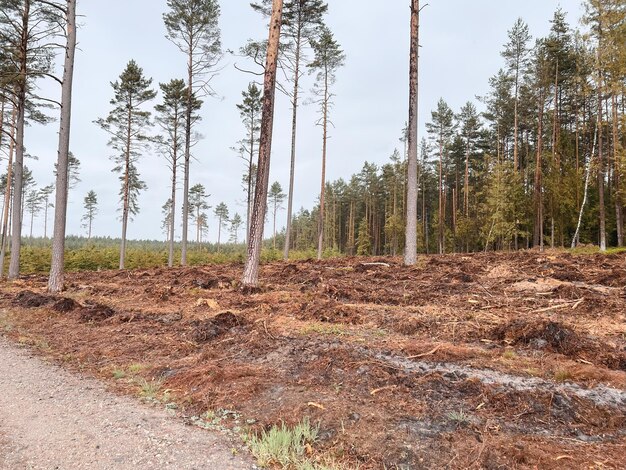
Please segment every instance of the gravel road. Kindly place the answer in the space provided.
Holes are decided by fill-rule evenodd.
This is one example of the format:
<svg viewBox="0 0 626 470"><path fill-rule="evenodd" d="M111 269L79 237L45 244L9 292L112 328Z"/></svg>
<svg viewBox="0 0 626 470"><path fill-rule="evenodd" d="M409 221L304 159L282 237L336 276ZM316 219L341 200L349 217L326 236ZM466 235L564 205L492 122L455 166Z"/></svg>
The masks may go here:
<svg viewBox="0 0 626 470"><path fill-rule="evenodd" d="M52 470L87 469L91 470L116 469L199 469L234 470L255 468L251 459L241 454L235 456L224 437L182 423L179 419L169 416L166 411L145 405L135 400L113 395L98 381L73 375L30 354L25 350L15 347L0 336L0 469L39 469Z"/></svg>

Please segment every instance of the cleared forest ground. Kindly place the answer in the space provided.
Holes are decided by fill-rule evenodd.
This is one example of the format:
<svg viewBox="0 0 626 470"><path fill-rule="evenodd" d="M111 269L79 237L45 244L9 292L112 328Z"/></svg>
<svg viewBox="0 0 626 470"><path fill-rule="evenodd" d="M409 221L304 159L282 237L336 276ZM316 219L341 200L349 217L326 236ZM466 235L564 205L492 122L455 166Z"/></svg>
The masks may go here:
<svg viewBox="0 0 626 470"><path fill-rule="evenodd" d="M247 295L238 289L241 265L70 274L63 298L45 295L45 277L33 276L2 286L0 297L0 326L9 338L35 347L69 366L104 379L120 392L145 395L148 386L154 399L176 403L181 413L197 424L252 432L283 420L292 425L307 416L320 424L320 435L312 454L359 468L626 468L626 255L580 255L532 252L422 257L416 267L405 268L397 258L352 258L320 262L273 263L262 267L263 288Z"/></svg>

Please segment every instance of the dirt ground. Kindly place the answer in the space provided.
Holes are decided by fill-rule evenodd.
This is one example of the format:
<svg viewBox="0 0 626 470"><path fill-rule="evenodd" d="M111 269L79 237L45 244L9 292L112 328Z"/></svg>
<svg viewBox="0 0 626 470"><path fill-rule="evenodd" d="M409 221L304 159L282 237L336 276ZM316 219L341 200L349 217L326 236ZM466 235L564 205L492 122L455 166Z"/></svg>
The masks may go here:
<svg viewBox="0 0 626 470"><path fill-rule="evenodd" d="M186 417L209 427L215 424L252 431L283 421L292 424L307 416L320 424L320 437L313 450L315 458L330 458L351 468L371 469L472 468L499 469L626 468L626 255L579 255L531 252L421 257L416 267L403 267L399 259L347 259L268 264L261 269L262 289L244 294L238 287L241 265L71 274L63 298L45 295L45 277L33 276L2 286L0 297L0 326L8 337L33 347L69 366L105 380L120 393L141 394L140 379L177 404Z"/></svg>

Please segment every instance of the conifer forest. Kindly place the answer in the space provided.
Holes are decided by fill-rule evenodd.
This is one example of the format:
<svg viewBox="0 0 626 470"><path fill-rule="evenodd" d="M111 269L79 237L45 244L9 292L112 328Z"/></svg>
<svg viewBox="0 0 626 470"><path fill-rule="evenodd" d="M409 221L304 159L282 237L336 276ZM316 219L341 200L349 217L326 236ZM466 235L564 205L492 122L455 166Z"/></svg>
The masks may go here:
<svg viewBox="0 0 626 470"><path fill-rule="evenodd" d="M345 470L396 469L622 469L626 461L626 0L581 0L573 12L555 3L539 28L540 0L525 1L526 16L509 15L506 35L497 31L508 9L477 0L475 15L459 0L402 0L402 25L385 21L396 2L313 0L258 0L226 4L225 0L111 0L110 10L122 16L118 29L84 13L96 8L84 0L0 0L0 468L104 468ZM456 44L461 9L474 29L464 44ZM140 54L125 34L151 46ZM374 48L401 32L404 42ZM402 75L403 89L381 78ZM400 71L390 65L399 53L404 61ZM444 60L455 74L435 71Z"/></svg>

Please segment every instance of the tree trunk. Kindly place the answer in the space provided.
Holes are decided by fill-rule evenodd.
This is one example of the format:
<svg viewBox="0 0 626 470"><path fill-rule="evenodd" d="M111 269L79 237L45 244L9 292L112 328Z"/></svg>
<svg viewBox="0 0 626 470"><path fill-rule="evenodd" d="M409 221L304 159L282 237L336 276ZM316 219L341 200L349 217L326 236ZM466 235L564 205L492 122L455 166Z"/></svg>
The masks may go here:
<svg viewBox="0 0 626 470"><path fill-rule="evenodd" d="M77 37L76 24L76 0L67 0L66 19L67 23L67 38L62 90L57 170L55 202L55 216L53 236L52 257L51 269L48 282L48 292L57 293L63 290L64 284L64 257L68 191L68 164L70 140L74 60ZM47 201L46 203L46 216L47 214Z"/></svg>
<svg viewBox="0 0 626 470"><path fill-rule="evenodd" d="M603 115L602 104L601 85L599 85L598 92L598 120L599 124L598 151L598 172L599 212L599 234L600 250L604 252L607 248L606 239L606 226L605 203L605 191L604 187L605 183L604 165L603 146Z"/></svg>
<svg viewBox="0 0 626 470"><path fill-rule="evenodd" d="M324 237L324 227L325 205L325 191L326 169L327 145L328 106L329 99L330 99L328 90L329 86L328 79L328 69L325 72L325 85L323 111L323 138L322 161L321 183L320 200L320 207L318 223L318 246L317 259L322 260Z"/></svg>
<svg viewBox="0 0 626 470"><path fill-rule="evenodd" d="M290 171L290 180L288 194L288 200L287 217L284 252L284 259L288 260L289 258L293 205L295 170L296 150L297 126L297 117L299 93L300 65L302 41L302 32L300 26L296 37L295 54L294 87L292 107L292 131L291 148Z"/></svg>
<svg viewBox="0 0 626 470"><path fill-rule="evenodd" d="M265 218L270 164L275 97L276 73L282 17L283 0L273 0L272 12L270 26L264 82L263 110L261 127L257 179L253 209L250 236L248 241L247 256L242 279L243 286L249 288L258 286L258 274Z"/></svg>
<svg viewBox="0 0 626 470"><path fill-rule="evenodd" d="M438 168L438 185L439 197L438 201L439 205L438 210L439 210L438 219L438 236L439 254L443 254L445 249L445 226L444 228L445 220L444 199L443 178L443 142L440 140L440 146Z"/></svg>
<svg viewBox="0 0 626 470"><path fill-rule="evenodd" d="M535 215L533 241L533 245L543 247L543 215L542 207L543 203L542 192L542 162L543 140L543 124L544 102L543 93L540 92L537 139L537 148L535 164L534 189L534 209Z"/></svg>
<svg viewBox="0 0 626 470"><path fill-rule="evenodd" d="M191 151L192 121L193 95L193 54L191 48L192 41L190 41L190 49L188 57L188 75L187 98L185 130L184 174L183 195L182 237L181 244L181 265L186 267L187 261L188 226L189 220L189 187Z"/></svg>
<svg viewBox="0 0 626 470"><path fill-rule="evenodd" d="M222 218L221 215L218 219L218 230L217 249L217 253L220 253L221 237Z"/></svg>
<svg viewBox="0 0 626 470"><path fill-rule="evenodd" d="M621 161L621 157L619 151L618 122L617 97L615 93L613 93L612 100L612 128L613 134L612 138L614 158L614 181L615 203L616 218L617 240L617 247L623 247L624 243L623 226L623 198L621 190L621 174L622 170Z"/></svg>
<svg viewBox="0 0 626 470"><path fill-rule="evenodd" d="M4 274L4 260L6 255L8 236L8 232L10 224L9 217L9 210L11 206L13 182L13 155L15 151L15 127L17 120L17 109L14 105L11 115L11 130L9 144L9 162L7 166L7 186L4 191L4 204L2 218L2 238L0 241L0 280Z"/></svg>
<svg viewBox="0 0 626 470"><path fill-rule="evenodd" d="M518 111L519 105L519 59L516 67L515 84L514 109L514 171L518 172L519 164L518 138L519 134L519 115Z"/></svg>
<svg viewBox="0 0 626 470"><path fill-rule="evenodd" d="M132 105L130 103L128 111L127 136L126 138L125 163L123 194L122 230L121 240L119 270L125 269L126 246L126 242L130 202L130 169L131 135ZM130 99L132 103L132 96Z"/></svg>
<svg viewBox="0 0 626 470"><path fill-rule="evenodd" d="M173 267L174 259L174 249L175 227L176 201L177 168L178 164L178 113L174 123L174 132L173 141L174 145L172 161L172 173L171 202L171 206L169 234L169 244L168 263L168 267Z"/></svg>
<svg viewBox="0 0 626 470"><path fill-rule="evenodd" d="M11 254L8 277L13 280L18 277L20 269L20 262L22 219L23 181L24 139L25 115L27 84L27 69L30 9L31 0L25 0L23 9L22 20L21 42L19 50L20 67L15 99L17 104L16 139L15 172L14 179L12 221Z"/></svg>
<svg viewBox="0 0 626 470"><path fill-rule="evenodd" d="M10 135L7 176L4 201L2 224L2 231L0 251L0 280L4 274L4 264L6 253L9 223L9 213L12 197L13 160L15 148L15 130L17 115L17 110L14 105L12 112L11 122L12 122Z"/></svg>
<svg viewBox="0 0 626 470"><path fill-rule="evenodd" d="M409 101L408 144L407 207L405 259L404 264L410 266L415 265L417 261L417 223L418 169L417 161L418 153L417 149L418 127L418 103L419 97L418 93L419 77L419 17L420 9L419 0L411 0L410 56L409 85Z"/></svg>

